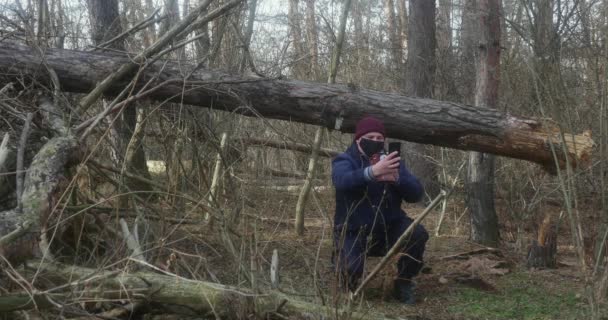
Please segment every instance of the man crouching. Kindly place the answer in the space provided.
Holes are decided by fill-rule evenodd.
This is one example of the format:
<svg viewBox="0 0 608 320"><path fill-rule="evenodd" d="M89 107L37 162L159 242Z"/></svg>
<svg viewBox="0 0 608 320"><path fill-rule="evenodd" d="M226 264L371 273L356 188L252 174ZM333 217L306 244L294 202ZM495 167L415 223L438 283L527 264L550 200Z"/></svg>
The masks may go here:
<svg viewBox="0 0 608 320"><path fill-rule="evenodd" d="M334 262L338 269L342 288L354 292L362 276L365 262L367 256L384 256L413 221L401 208L401 201L418 202L423 196L423 188L418 180L406 168L397 151L385 156L384 150L385 128L381 121L373 117L365 117L357 123L354 142L346 151L335 158L332 163L332 180L335 188L336 206L334 221ZM429 235L421 225L417 225L409 240L402 249L403 254L398 262L398 276L394 284L394 298L409 305L415 303L413 278L418 274L423 265L422 258Z"/></svg>

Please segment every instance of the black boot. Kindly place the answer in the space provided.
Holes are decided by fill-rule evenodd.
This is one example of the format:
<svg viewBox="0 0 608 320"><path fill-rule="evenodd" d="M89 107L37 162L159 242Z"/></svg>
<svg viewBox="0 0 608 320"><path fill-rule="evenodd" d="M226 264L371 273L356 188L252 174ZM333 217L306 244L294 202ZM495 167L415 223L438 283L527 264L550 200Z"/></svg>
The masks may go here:
<svg viewBox="0 0 608 320"><path fill-rule="evenodd" d="M415 295L414 293L415 285L414 281L402 279L398 279L394 281L394 286L393 297L402 303L410 305L415 305Z"/></svg>

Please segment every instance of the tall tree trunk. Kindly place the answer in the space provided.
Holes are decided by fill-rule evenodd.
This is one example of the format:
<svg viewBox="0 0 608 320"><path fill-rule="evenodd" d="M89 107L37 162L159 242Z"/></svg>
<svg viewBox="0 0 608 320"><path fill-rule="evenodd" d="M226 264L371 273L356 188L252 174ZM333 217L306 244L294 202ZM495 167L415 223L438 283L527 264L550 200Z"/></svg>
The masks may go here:
<svg viewBox="0 0 608 320"><path fill-rule="evenodd" d="M436 46L435 33L435 0L409 0L408 53L405 88L406 95L423 98L431 98L433 91L433 78L435 70L435 50ZM437 179L437 166L429 159L430 149L422 145L408 144L406 159L412 172L420 179L430 200L439 194L440 188Z"/></svg>
<svg viewBox="0 0 608 320"><path fill-rule="evenodd" d="M318 156L323 134L325 133L325 129L323 127L319 127L316 131L309 163L305 182L301 190L296 207L295 228L298 235L303 235L304 229L304 211L309 192L312 186L312 181L314 177L316 169ZM331 85L335 83L340 61L345 35L345 31L352 0L346 0L343 5L340 20L340 24L335 47L332 53L332 58L330 64L329 74L327 82Z"/></svg>
<svg viewBox="0 0 608 320"><path fill-rule="evenodd" d="M407 48L407 42L408 36L407 38L408 22L408 14L406 6L406 0L397 0L397 13L399 20L399 25L400 41L402 50ZM402 56L404 54L402 51Z"/></svg>
<svg viewBox="0 0 608 320"><path fill-rule="evenodd" d="M213 21L213 26L212 31L213 39L211 47L211 50L209 54L209 62L208 66L217 67L220 63L216 63L221 47L222 43L224 39L227 27L228 19L225 17L221 17Z"/></svg>
<svg viewBox="0 0 608 320"><path fill-rule="evenodd" d="M306 28L307 40L310 57L310 62L311 73L315 80L319 80L318 78L320 74L318 59L318 36L316 20L315 0L305 0L306 4Z"/></svg>
<svg viewBox="0 0 608 320"><path fill-rule="evenodd" d="M451 19L452 11L452 0L439 0L439 11L437 25L437 37L438 41L437 46L440 51L446 50L450 48L452 43L452 32L451 27L452 17Z"/></svg>
<svg viewBox="0 0 608 320"><path fill-rule="evenodd" d="M207 59L207 63L205 63L205 66L209 65L209 58L211 43L209 35L209 30L208 23L204 23L196 32L196 36L203 36L197 40L195 44L196 48L197 58L200 59ZM200 14L203 16L206 15L207 11L206 10ZM199 5L202 1L206 0L199 0Z"/></svg>
<svg viewBox="0 0 608 320"><path fill-rule="evenodd" d="M161 23L161 35L168 31L171 27L177 24L180 20L179 7L178 0L165 0L164 6L165 14L168 17ZM185 59L185 47L180 47L175 54L178 59ZM175 43L176 42L181 39L175 39Z"/></svg>
<svg viewBox="0 0 608 320"><path fill-rule="evenodd" d="M257 0L249 0L248 2L249 10L247 23L247 27L244 34L243 52L239 69L241 72L245 70L247 63L249 63L253 70L253 61L248 61L252 58L251 56L251 52L249 49L253 32L255 19L255 15L257 4Z"/></svg>
<svg viewBox="0 0 608 320"><path fill-rule="evenodd" d="M356 0L353 4L352 16L353 18L355 46L356 50L356 70L359 83L364 83L367 74L369 57L368 34L364 30L363 20L365 7L368 1L362 0Z"/></svg>
<svg viewBox="0 0 608 320"><path fill-rule="evenodd" d="M164 13L166 17L161 24L160 34L165 34L172 26L176 25L179 21L179 11L178 0L164 0Z"/></svg>
<svg viewBox="0 0 608 320"><path fill-rule="evenodd" d="M146 178L150 177L147 166L145 154L142 145L137 140L133 141L134 148L131 149L130 155L127 155L128 146L132 139L137 123L137 108L132 107L124 109L119 119L116 120L112 129L114 159L118 167L125 168L134 174L141 175ZM93 39L96 44L100 44L113 38L122 32L120 21L119 9L117 0L88 0L90 19ZM127 179L127 184L130 190L150 190L150 186L138 180L131 179ZM123 39L110 43L109 47L122 51L125 50Z"/></svg>
<svg viewBox="0 0 608 320"><path fill-rule="evenodd" d="M150 47L156 40L156 24L151 24L150 26L146 28L145 32L143 33L144 41L144 46L146 47ZM145 8L146 16L150 16L154 11L154 5L152 1L153 0L145 0Z"/></svg>
<svg viewBox="0 0 608 320"><path fill-rule="evenodd" d="M475 89L475 57L477 53L477 45L476 47L477 35L477 0L464 0L460 38L462 49L462 54L460 58L460 68L461 68L459 80L462 84L460 87L460 94L463 98L463 103L474 105Z"/></svg>
<svg viewBox="0 0 608 320"><path fill-rule="evenodd" d="M496 108L498 101L498 92L500 76L500 42L501 38L500 17L501 0L478 0L477 16L478 20L478 29L473 31L479 36L477 43L476 66L477 70L476 83L475 105L481 107ZM497 247L499 239L498 221L494 205L494 155L475 152L469 152L469 165L466 180L467 199L466 200L471 215L471 237L472 241L488 246Z"/></svg>
<svg viewBox="0 0 608 320"><path fill-rule="evenodd" d="M385 0L384 7L385 5L385 12L387 21L387 31L390 45L390 49L392 64L397 72L402 69L401 66L402 62L400 37L399 36L400 30L398 30L398 23L395 16L394 1L392 0ZM398 83L401 81L397 81Z"/></svg>
<svg viewBox="0 0 608 320"><path fill-rule="evenodd" d="M439 0L437 27L437 76L435 97L444 100L454 100L455 86L457 83L454 79L454 66L452 50L452 30L451 26L452 18L452 0Z"/></svg>
<svg viewBox="0 0 608 320"><path fill-rule="evenodd" d="M55 40L54 46L63 49L64 47L65 39L66 35L64 23L64 17L65 15L63 7L62 0L58 0L53 4L55 4L54 15L56 27L55 25L55 37L54 42Z"/></svg>
<svg viewBox="0 0 608 320"><path fill-rule="evenodd" d="M185 178L183 175L181 163L184 146L184 135L186 131L186 125L182 119L183 106L174 106L168 105L169 108L175 110L175 112L169 112L168 117L170 120L168 126L175 135L172 135L167 144L166 152L166 167L168 179L168 190L174 194L180 194L185 184ZM164 34L180 22L179 7L178 0L164 0L164 11L167 17L161 25L160 35ZM177 211L183 211L185 204L183 197L169 197ZM174 53L179 60L184 59L185 52L183 47ZM178 39L173 39L174 44L178 42Z"/></svg>
<svg viewBox="0 0 608 320"><path fill-rule="evenodd" d="M87 0L93 42L97 45L109 40L118 35L123 31L120 23L120 18L118 4L117 0ZM112 43L108 47L123 51L125 48L123 39Z"/></svg>
<svg viewBox="0 0 608 320"><path fill-rule="evenodd" d="M294 52L293 66L295 78L301 79L305 78L306 73L305 68L300 59L306 55L302 41L301 34L301 16L299 12L299 0L289 0L288 16L289 20L290 28L290 32L293 44Z"/></svg>
<svg viewBox="0 0 608 320"><path fill-rule="evenodd" d="M38 0L37 6L38 12L37 38L39 46L45 47L47 46L50 21L49 12L49 8L47 0Z"/></svg>

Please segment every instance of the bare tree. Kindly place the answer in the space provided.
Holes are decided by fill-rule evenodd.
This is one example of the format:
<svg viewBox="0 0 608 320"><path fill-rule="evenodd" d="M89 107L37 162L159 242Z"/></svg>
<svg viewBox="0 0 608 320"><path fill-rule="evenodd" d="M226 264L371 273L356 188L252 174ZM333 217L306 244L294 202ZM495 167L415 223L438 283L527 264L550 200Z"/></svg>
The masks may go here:
<svg viewBox="0 0 608 320"><path fill-rule="evenodd" d="M244 35L242 43L243 49L243 53L241 59L239 70L242 72L245 68L245 67L248 62L252 70L255 70L252 59L250 49L251 39L253 35L254 24L255 20L255 15L257 4L257 0L249 0L248 4L249 8L249 11L247 19L247 26Z"/></svg>
<svg viewBox="0 0 608 320"><path fill-rule="evenodd" d="M395 15L394 0L386 0L384 2L387 27L387 32L389 40L393 67L396 69L397 73L402 69L402 52L400 40L400 31L398 27L400 25L396 19Z"/></svg>
<svg viewBox="0 0 608 320"><path fill-rule="evenodd" d="M134 105L124 108L118 119L114 120L113 130L114 144L113 149L114 155L114 159L118 166L149 179L149 173L146 163L146 159L143 147L137 138L134 134L137 126L137 108ZM88 6L93 39L97 45L107 42L122 33L122 28L120 22L119 8L117 0L88 0ZM149 185L140 181L127 178L127 185L132 190L150 190ZM121 38L108 44L108 47L121 51L125 50L124 42ZM132 148L127 148L131 144Z"/></svg>
<svg viewBox="0 0 608 320"><path fill-rule="evenodd" d="M406 0L397 0L397 15L399 19L399 36L401 47L402 49L407 47L407 42L408 14L406 6Z"/></svg>
<svg viewBox="0 0 608 320"><path fill-rule="evenodd" d="M432 97L433 87L433 80L435 69L435 50L436 46L435 33L435 0L409 0L408 50L408 54L406 70L405 93L411 96L423 98L428 98ZM422 145L409 144L408 152L406 156L409 166L414 174L419 177L424 187L427 194L432 198L436 196L439 192L439 186L437 182L437 170L436 165L427 155L428 152L426 147Z"/></svg>
<svg viewBox="0 0 608 320"><path fill-rule="evenodd" d="M315 79L319 76L320 71L319 67L318 54L318 36L316 20L315 3L316 0L305 0L306 4L306 17L305 21L306 27L306 38L308 46L310 57L310 63L311 73Z"/></svg>
<svg viewBox="0 0 608 320"><path fill-rule="evenodd" d="M466 31L473 32L478 35L476 43L476 78L475 105L492 108L496 108L498 101L498 92L500 76L500 41L501 37L500 16L501 0L477 0L477 11L467 13L475 15L477 19L477 28ZM493 155L477 152L470 152L466 183L467 196L466 201L471 215L471 238L475 242L494 247L498 245L499 237L498 221L494 205L494 171L495 163ZM469 4L466 8L472 8Z"/></svg>
<svg viewBox="0 0 608 320"><path fill-rule="evenodd" d="M101 44L113 38L122 32L118 3L116 0L111 0L107 1L101 0L87 0L92 36L93 42L96 44ZM108 44L108 47L124 51L124 42L121 40Z"/></svg>
<svg viewBox="0 0 608 320"><path fill-rule="evenodd" d="M290 30L291 39L293 44L294 52L293 66L295 78L301 78L305 76L305 67L302 62L302 58L306 55L301 35L301 15L299 9L299 0L289 0L288 17L289 18Z"/></svg>

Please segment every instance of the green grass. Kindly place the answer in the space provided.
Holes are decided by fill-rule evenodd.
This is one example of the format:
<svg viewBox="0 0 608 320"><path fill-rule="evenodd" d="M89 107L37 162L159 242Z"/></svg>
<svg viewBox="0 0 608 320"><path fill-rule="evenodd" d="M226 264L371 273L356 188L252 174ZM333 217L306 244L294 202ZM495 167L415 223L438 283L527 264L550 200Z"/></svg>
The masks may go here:
<svg viewBox="0 0 608 320"><path fill-rule="evenodd" d="M508 275L499 280L496 293L490 293L466 287L458 288L455 301L448 307L448 311L456 316L469 319L588 319L586 305L582 299L577 297L578 291L565 283L547 283L532 274L521 272Z"/></svg>

